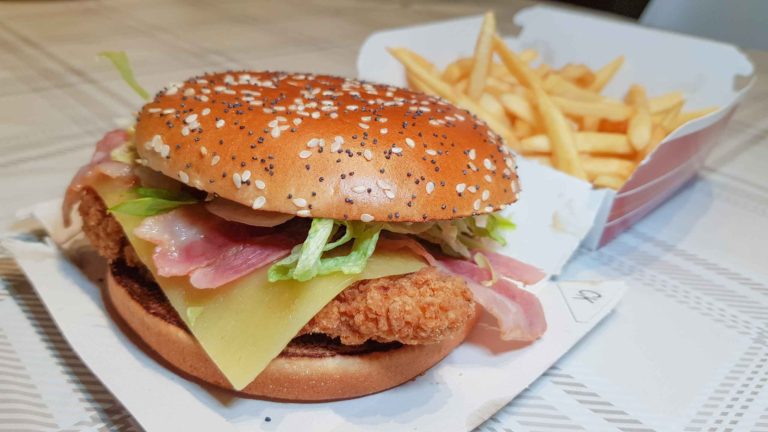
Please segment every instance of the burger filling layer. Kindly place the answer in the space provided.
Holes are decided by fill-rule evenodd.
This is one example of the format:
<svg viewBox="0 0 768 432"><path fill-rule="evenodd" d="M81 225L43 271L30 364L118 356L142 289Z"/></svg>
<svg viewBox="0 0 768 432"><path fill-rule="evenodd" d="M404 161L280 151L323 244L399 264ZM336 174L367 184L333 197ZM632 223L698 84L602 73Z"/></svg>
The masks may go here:
<svg viewBox="0 0 768 432"><path fill-rule="evenodd" d="M236 390L246 387L294 338L319 334L338 339L344 344L386 343L425 344L440 342L464 328L478 303L497 319L501 339L533 342L547 329L539 299L518 285L535 283L544 276L539 270L488 249L488 243L504 243L503 231L512 225L494 213L455 220L418 223L383 223L371 221L348 221L303 217L254 210L198 191L135 163L130 135L122 130L107 134L98 144L90 164L79 170L64 199L64 218L67 223L72 206L79 201L86 235L106 258L127 263L148 278L155 280L173 309Z"/></svg>
<svg viewBox="0 0 768 432"><path fill-rule="evenodd" d="M340 293L303 327L298 335L313 334L323 334L340 340L343 345L360 345L370 340L378 342L399 342L405 344L426 344L439 342L462 330L472 315L475 305L466 283L462 278L438 271L435 267L425 267L413 273L355 282ZM119 223L108 212L102 200L92 188L82 190L79 212L83 220L84 233L100 254L112 262L123 262L145 278L152 279L151 274L140 260L125 236Z"/></svg>

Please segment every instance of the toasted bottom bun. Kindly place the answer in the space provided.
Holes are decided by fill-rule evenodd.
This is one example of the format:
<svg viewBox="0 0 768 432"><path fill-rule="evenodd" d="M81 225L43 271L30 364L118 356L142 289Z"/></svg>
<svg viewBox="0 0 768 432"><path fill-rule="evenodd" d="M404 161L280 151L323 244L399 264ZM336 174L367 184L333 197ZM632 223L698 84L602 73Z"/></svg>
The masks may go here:
<svg viewBox="0 0 768 432"><path fill-rule="evenodd" d="M399 385L423 373L441 360L463 341L473 326L478 314L476 313L464 330L439 343L427 345L404 345L397 343L384 344L372 342L353 347L341 345L322 335L296 338L254 381L237 393L242 396L291 401L323 401L354 398L382 391ZM130 268L119 264L111 264L108 276L106 295L112 309L142 341L172 367L195 379L232 392L232 387L180 320L154 282L149 282Z"/></svg>

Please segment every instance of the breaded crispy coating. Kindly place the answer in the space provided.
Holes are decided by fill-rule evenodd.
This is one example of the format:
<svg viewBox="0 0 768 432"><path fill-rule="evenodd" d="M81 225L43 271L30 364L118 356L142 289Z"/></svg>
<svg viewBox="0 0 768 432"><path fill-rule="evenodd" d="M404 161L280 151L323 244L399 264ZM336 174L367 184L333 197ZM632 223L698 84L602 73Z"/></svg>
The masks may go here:
<svg viewBox="0 0 768 432"><path fill-rule="evenodd" d="M474 313L475 305L470 291L462 278L441 272L433 267L427 267L415 273L361 281L348 287L318 313L297 335L314 334L324 334L333 338L338 337L343 345L358 345L370 340L378 342L400 342L404 344L428 344L438 342L463 329ZM101 255L111 262L123 258L127 265L151 277L147 269L139 260L117 221L108 213L102 200L92 189L83 189L79 211L83 221L83 229L87 237Z"/></svg>
<svg viewBox="0 0 768 432"><path fill-rule="evenodd" d="M86 188L81 191L81 200L78 210L83 222L83 230L87 238L101 256L112 262L122 257L129 266L140 268L144 271L146 270L125 236L121 226L107 211L105 204L93 189Z"/></svg>
<svg viewBox="0 0 768 432"><path fill-rule="evenodd" d="M464 280L459 277L443 273L432 267L428 267L411 274L361 281L347 288L317 314L302 330L300 334L320 333L338 337L344 345L357 345L369 340L380 342L398 341L405 344L426 344L439 342L464 327L474 312L475 304Z"/></svg>

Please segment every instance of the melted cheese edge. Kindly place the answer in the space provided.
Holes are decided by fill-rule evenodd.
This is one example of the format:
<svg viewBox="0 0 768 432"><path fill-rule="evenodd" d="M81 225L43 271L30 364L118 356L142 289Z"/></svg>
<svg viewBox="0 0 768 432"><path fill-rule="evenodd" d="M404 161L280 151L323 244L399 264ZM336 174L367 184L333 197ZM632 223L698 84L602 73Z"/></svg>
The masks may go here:
<svg viewBox="0 0 768 432"><path fill-rule="evenodd" d="M135 236L133 232L144 218L113 213L142 262L148 267L173 307L209 356L236 390L241 390L254 380L316 314L345 288L358 281L415 272L427 265L422 260L412 254L375 252L362 274L348 275L338 273L317 277L307 282L289 281L268 283L266 266L219 288L202 290L191 287L187 277L163 277L158 275L152 259L154 245ZM93 186L109 208L134 196L125 186L113 181L106 181Z"/></svg>

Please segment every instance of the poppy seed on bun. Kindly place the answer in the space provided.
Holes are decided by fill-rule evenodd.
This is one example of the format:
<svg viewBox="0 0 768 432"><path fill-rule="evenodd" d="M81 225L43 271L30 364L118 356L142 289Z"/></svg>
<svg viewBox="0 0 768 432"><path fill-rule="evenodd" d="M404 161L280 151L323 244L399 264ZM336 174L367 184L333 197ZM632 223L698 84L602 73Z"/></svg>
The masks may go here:
<svg viewBox="0 0 768 432"><path fill-rule="evenodd" d="M202 75L158 93L139 113L136 128L136 144L142 163L194 187L253 208L310 217L371 221L421 221L451 219L496 211L517 200L519 188L514 156L503 144L501 138L473 115L440 99L404 89L331 76L272 72L241 71Z"/></svg>

